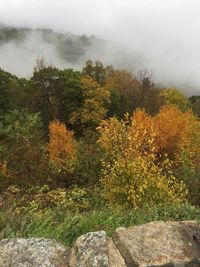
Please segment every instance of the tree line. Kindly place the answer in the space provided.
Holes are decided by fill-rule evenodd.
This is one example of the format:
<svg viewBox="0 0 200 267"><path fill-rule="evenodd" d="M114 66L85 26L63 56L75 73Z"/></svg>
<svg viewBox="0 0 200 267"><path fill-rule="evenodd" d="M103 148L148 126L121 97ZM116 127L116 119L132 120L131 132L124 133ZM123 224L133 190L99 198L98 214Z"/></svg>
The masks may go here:
<svg viewBox="0 0 200 267"><path fill-rule="evenodd" d="M141 206L145 201L152 204L169 201L183 201L187 199L195 204L199 204L200 199L198 193L200 186L199 173L200 139L200 96L186 97L182 91L175 88L161 88L153 80L150 74L144 71L134 74L126 70L119 70L111 66L104 66L101 62L88 60L81 71L70 69L61 70L39 59L30 79L20 78L0 69L0 191L4 191L12 185L23 187L35 186L47 184L52 188L63 187L69 187L73 185L88 186L100 184L106 200L111 203L125 204L135 207Z"/></svg>

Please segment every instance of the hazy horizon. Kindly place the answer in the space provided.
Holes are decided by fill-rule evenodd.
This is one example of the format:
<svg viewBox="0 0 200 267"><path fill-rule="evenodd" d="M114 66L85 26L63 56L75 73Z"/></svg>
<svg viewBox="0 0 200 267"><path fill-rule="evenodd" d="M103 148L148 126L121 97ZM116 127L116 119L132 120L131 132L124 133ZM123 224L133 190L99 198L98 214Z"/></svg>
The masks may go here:
<svg viewBox="0 0 200 267"><path fill-rule="evenodd" d="M87 0L83 1L77 0L42 0L38 1L28 0L6 0L1 3L0 14L0 24L16 27L47 28L51 29L57 32L71 32L72 34L81 35L85 34L89 36L94 34L96 37L106 41L107 44L96 49L89 48L81 59L82 61L88 58L101 60L105 64L112 64L117 67L126 68L134 72L144 68L152 72L156 82L169 86L174 86L185 89L190 94L194 92L200 93L200 77L198 71L200 63L200 57L198 50L200 43L200 18L198 13L200 6L199 0L171 0L167 1L155 0L111 0L107 1ZM32 34L21 46L11 42L4 44L0 44L1 48L0 53L0 67L19 75L30 75L30 71L33 67L33 63L34 57L44 56L48 62L50 62L58 67L65 68L71 67L80 68L83 62L73 64L62 60L52 45L44 43L39 36Z"/></svg>

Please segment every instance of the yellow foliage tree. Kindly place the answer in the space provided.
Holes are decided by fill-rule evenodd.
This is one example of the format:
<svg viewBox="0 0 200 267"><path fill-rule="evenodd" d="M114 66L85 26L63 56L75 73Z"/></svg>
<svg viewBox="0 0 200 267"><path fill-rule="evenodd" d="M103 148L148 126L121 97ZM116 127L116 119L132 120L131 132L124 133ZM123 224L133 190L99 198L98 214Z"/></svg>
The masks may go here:
<svg viewBox="0 0 200 267"><path fill-rule="evenodd" d="M81 81L81 87L83 95L84 100L82 105L76 112L72 113L70 120L71 123L75 125L79 125L80 128L82 128L82 131L90 130L94 130L99 124L101 120L105 118L106 112L107 114L106 104L108 104L110 100L110 94L108 90L98 84L94 79L89 76L84 76Z"/></svg>
<svg viewBox="0 0 200 267"><path fill-rule="evenodd" d="M158 154L156 142L156 135L154 121L152 117L148 115L142 110L136 110L130 122L127 117L124 121L119 121L115 118L104 121L102 123L98 128L101 134L99 141L102 145L107 153L107 157L103 163L102 176L101 180L105 190L105 195L111 204L112 203L124 204L135 207L139 207L145 204L150 204L183 201L187 193L186 187L182 182L178 181L172 173L172 166L170 160L166 157L160 161L158 159Z"/></svg>
<svg viewBox="0 0 200 267"><path fill-rule="evenodd" d="M190 104L189 100L187 99L182 91L178 90L175 88L167 88L163 90L162 90L160 94L161 98L164 105L174 105L180 109L180 110L185 111L189 108Z"/></svg>

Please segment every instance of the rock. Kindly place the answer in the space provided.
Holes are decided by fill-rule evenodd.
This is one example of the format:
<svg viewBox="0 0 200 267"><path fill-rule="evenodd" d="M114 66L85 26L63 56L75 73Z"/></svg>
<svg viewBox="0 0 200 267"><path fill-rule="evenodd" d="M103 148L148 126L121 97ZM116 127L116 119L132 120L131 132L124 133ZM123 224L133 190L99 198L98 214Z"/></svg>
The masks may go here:
<svg viewBox="0 0 200 267"><path fill-rule="evenodd" d="M16 239L5 239L0 241L0 266L3 267L69 267L69 263L70 249L63 246L53 240L44 239L40 238L27 238L29 239L21 238Z"/></svg>
<svg viewBox="0 0 200 267"><path fill-rule="evenodd" d="M71 251L69 263L70 267L75 267L76 265L76 249L74 248L72 248Z"/></svg>
<svg viewBox="0 0 200 267"><path fill-rule="evenodd" d="M109 263L109 267L126 267L126 266L125 262L120 253L117 249L112 239L111 238L107 238L108 253Z"/></svg>
<svg viewBox="0 0 200 267"><path fill-rule="evenodd" d="M107 238L105 231L91 232L81 236L77 239L72 249L65 247L53 240L37 238L31 238L5 239L0 242L0 267L127 267L159 267L163 266L168 267L200 267L200 223L193 221L187 221L183 222L153 222L138 226L126 228L117 228L112 238Z"/></svg>
<svg viewBox="0 0 200 267"><path fill-rule="evenodd" d="M97 232L91 232L81 236L76 240L74 248L76 252L76 261L74 266L71 267L109 267L107 245L106 233L103 231L99 231Z"/></svg>
<svg viewBox="0 0 200 267"><path fill-rule="evenodd" d="M118 248L128 267L135 267L158 266L195 267L200 266L200 226L198 222L192 221L186 221L184 222L153 222L138 226L126 228L118 228L113 235L113 239L117 248Z"/></svg>

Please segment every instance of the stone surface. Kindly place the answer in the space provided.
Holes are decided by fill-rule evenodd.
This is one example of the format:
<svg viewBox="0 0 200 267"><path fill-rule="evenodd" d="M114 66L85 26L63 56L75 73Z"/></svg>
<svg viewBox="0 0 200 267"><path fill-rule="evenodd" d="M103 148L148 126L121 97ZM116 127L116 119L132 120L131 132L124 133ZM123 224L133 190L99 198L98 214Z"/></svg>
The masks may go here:
<svg viewBox="0 0 200 267"><path fill-rule="evenodd" d="M113 238L106 237L105 231L91 232L81 236L77 239L72 249L66 247L53 240L37 238L31 238L25 239L21 238L15 239L5 239L0 241L0 267L127 267L159 267L163 266L168 267L200 267L200 223L193 221L187 221L183 222L153 222L143 225L126 228L118 228L113 235Z"/></svg>
<svg viewBox="0 0 200 267"><path fill-rule="evenodd" d="M112 239L111 238L107 238L108 253L109 263L109 267L126 267L125 261L124 260L120 253L117 249Z"/></svg>
<svg viewBox="0 0 200 267"><path fill-rule="evenodd" d="M75 267L107 267L109 266L108 257L107 244L106 233L103 231L100 231L96 232L91 232L81 236L76 240L74 248L75 249L76 257Z"/></svg>
<svg viewBox="0 0 200 267"><path fill-rule="evenodd" d="M124 259L128 267L143 266L172 266L179 267L188 266L186 267L200 266L200 226L198 222L192 221L186 221L184 222L153 222L138 226L126 228L118 228L113 235L113 239L116 245Z"/></svg>
<svg viewBox="0 0 200 267"><path fill-rule="evenodd" d="M76 265L76 249L74 248L72 248L71 251L69 263L70 267L75 267Z"/></svg>
<svg viewBox="0 0 200 267"><path fill-rule="evenodd" d="M0 241L0 266L3 267L69 267L68 263L70 254L70 249L63 246L53 240L44 239L38 238L30 238L26 239L22 238L16 239L5 239Z"/></svg>

